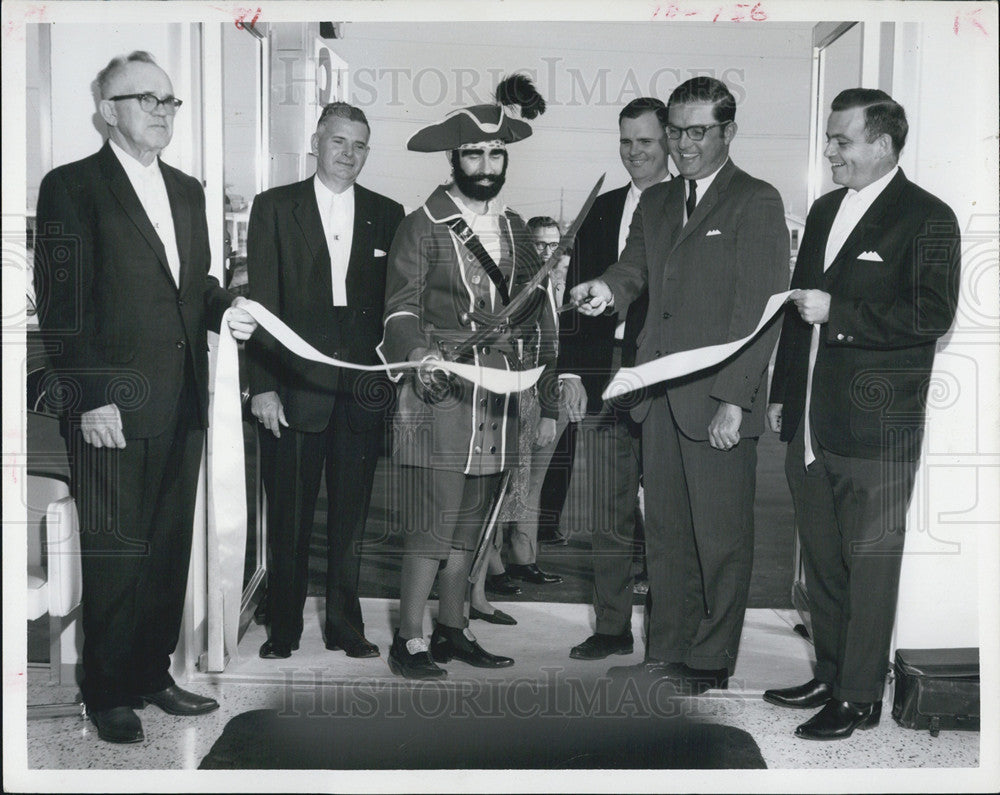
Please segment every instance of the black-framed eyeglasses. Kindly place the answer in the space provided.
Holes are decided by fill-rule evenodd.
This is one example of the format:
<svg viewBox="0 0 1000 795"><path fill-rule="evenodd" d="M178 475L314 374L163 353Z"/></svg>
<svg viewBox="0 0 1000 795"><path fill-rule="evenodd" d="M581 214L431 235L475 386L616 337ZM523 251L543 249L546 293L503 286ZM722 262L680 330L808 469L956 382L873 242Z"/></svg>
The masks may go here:
<svg viewBox="0 0 1000 795"><path fill-rule="evenodd" d="M723 127L732 122L726 120L724 122L707 125L697 125L681 128L668 125L666 129L667 137L671 140L679 140L685 132L691 141L701 141L708 130L717 127Z"/></svg>
<svg viewBox="0 0 1000 795"><path fill-rule="evenodd" d="M559 242L539 242L534 243L536 250L540 253L544 252L550 254L556 250L559 246Z"/></svg>
<svg viewBox="0 0 1000 795"><path fill-rule="evenodd" d="M112 101L117 101L131 99L136 99L142 110L148 113L154 112L159 106L163 106L166 112L170 114L174 114L182 104L182 100L172 96L168 96L160 100L154 93L145 92L134 94L118 95L108 98Z"/></svg>

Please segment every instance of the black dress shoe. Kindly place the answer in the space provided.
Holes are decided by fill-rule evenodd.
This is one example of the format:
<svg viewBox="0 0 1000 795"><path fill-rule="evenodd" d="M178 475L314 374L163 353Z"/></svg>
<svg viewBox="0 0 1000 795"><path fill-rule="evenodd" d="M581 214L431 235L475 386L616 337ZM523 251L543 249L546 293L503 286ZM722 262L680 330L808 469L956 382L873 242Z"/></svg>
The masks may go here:
<svg viewBox="0 0 1000 795"><path fill-rule="evenodd" d="M344 650L347 656L354 658L371 658L378 657L380 653L377 645L370 642L361 635L354 634L346 635L337 636L336 640L327 640L325 644L326 648L331 651Z"/></svg>
<svg viewBox="0 0 1000 795"><path fill-rule="evenodd" d="M551 584L560 583L563 581L561 576L545 573L534 563L530 564L509 564L506 570L509 577L521 580L535 584Z"/></svg>
<svg viewBox="0 0 1000 795"><path fill-rule="evenodd" d="M485 580L485 589L494 594L504 596L511 596L521 594L521 589L516 583L512 582L508 574L505 572L498 575L488 575Z"/></svg>
<svg viewBox="0 0 1000 795"><path fill-rule="evenodd" d="M436 665L430 655L426 641L422 637L408 640L400 638L397 629L395 633L388 657L388 665L394 674L411 679L436 679L446 677L448 672Z"/></svg>
<svg viewBox="0 0 1000 795"><path fill-rule="evenodd" d="M153 704L169 714L185 716L204 714L219 709L219 703L213 698L200 696L185 690L174 684L158 692L142 695L141 698L144 703Z"/></svg>
<svg viewBox="0 0 1000 795"><path fill-rule="evenodd" d="M471 631L437 624L432 635L430 647L433 659L438 662L446 663L455 658L475 667L484 668L504 668L515 664L512 658L490 654L480 646Z"/></svg>
<svg viewBox="0 0 1000 795"><path fill-rule="evenodd" d="M764 692L762 700L780 706L801 709L822 707L832 696L832 685L813 679L803 685L781 689L769 689Z"/></svg>
<svg viewBox="0 0 1000 795"><path fill-rule="evenodd" d="M569 655L572 659L593 660L604 659L612 654L623 655L631 654L634 649L634 641L632 633L630 629L620 634L595 633L580 644L572 648Z"/></svg>
<svg viewBox="0 0 1000 795"><path fill-rule="evenodd" d="M489 623L501 625L508 625L512 626L518 623L513 617L495 607L492 613L486 613L478 610L470 605L470 619L484 620Z"/></svg>
<svg viewBox="0 0 1000 795"><path fill-rule="evenodd" d="M800 738L814 740L835 740L849 738L855 729L869 729L878 725L881 713L881 702L851 702L830 700L819 712L796 729L795 735Z"/></svg>
<svg viewBox="0 0 1000 795"><path fill-rule="evenodd" d="M145 738L140 720L131 707L125 706L118 706L106 710L88 711L88 715L97 728L99 739L114 743L133 743L140 742Z"/></svg>
<svg viewBox="0 0 1000 795"><path fill-rule="evenodd" d="M292 644L281 643L268 640L263 643L259 650L259 657L265 659L285 659L290 657L293 650Z"/></svg>

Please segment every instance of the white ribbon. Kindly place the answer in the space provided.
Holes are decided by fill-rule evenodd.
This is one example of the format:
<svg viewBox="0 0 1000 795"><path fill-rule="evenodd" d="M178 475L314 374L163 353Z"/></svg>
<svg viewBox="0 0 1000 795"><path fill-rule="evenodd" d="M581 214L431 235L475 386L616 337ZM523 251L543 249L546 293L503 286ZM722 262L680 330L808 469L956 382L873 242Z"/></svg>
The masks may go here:
<svg viewBox="0 0 1000 795"><path fill-rule="evenodd" d="M754 339L781 308L794 291L790 290L770 296L756 327L749 335L734 341L670 354L635 367L621 368L612 378L602 396L603 400L613 399L647 386L688 375L720 363L736 353Z"/></svg>
<svg viewBox="0 0 1000 795"><path fill-rule="evenodd" d="M218 576L219 588L208 593L209 626L223 626L223 647L235 660L238 656L238 632L242 595L247 525L245 470L237 343L229 328L227 311L221 324L208 433L208 568ZM255 301L246 301L239 306L246 311L284 347L304 359L355 370L387 372L421 368L422 362L405 362L376 365L361 365L326 356L307 343L274 314ZM435 367L457 375L495 393L506 394L530 389L537 381L544 367L523 371L509 371L441 360L434 363ZM217 655L218 659L209 659L209 671L223 671L225 661Z"/></svg>

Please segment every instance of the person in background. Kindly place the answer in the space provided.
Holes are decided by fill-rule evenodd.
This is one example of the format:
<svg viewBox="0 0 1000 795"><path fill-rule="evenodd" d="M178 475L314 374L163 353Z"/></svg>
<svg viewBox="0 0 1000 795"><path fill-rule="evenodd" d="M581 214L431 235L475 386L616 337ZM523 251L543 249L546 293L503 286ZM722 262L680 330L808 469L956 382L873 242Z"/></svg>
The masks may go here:
<svg viewBox="0 0 1000 795"><path fill-rule="evenodd" d="M251 409L265 431L273 435L273 502L267 599L270 635L258 651L261 658L287 659L299 644L308 585L309 550L321 477L325 474L327 499L326 528L327 561L324 632L326 648L357 658L378 657L378 647L366 639L358 591L362 542L392 386L384 375L308 362L276 344L270 335L262 335L250 361ZM387 254L403 213L402 205L356 183L369 153L370 126L363 110L340 101L324 106L311 142L317 173L304 181L268 190L255 198L249 223L247 260L250 294L322 353L359 364L378 364L375 348L380 339L385 289Z"/></svg>
<svg viewBox="0 0 1000 795"><path fill-rule="evenodd" d="M506 569L512 579L538 585L554 584L563 581L560 576L544 572L537 566L537 539L540 492L557 440L568 424L568 415L561 401L558 419L541 417L537 396L533 390L521 396L521 455L518 470L508 493L507 506L509 512L501 517L508 519L509 554ZM535 216L527 222L536 251L543 262L547 261L559 244L560 230L556 221L548 216ZM569 258L565 253L549 276L556 307L562 304Z"/></svg>
<svg viewBox="0 0 1000 795"><path fill-rule="evenodd" d="M908 180L897 164L909 130L904 108L881 90L857 88L843 91L834 98L827 123L825 156L830 161L833 181L842 187L817 199L809 212L791 286L796 290L784 316L768 407L769 424L788 445L785 468L793 500L805 571L816 661L815 678L803 685L765 691L764 699L779 706L820 710L796 729L796 737L832 741L878 724L888 664L908 510L920 456L928 389L938 339L950 329L956 312L960 269L960 237L956 216L945 203ZM886 400L860 399L875 391Z"/></svg>
<svg viewBox="0 0 1000 795"><path fill-rule="evenodd" d="M204 192L199 180L164 163L159 157L172 139L174 119L183 102L174 96L171 80L146 51L115 58L96 76L100 113L109 137L97 154L51 170L42 181L38 197L35 273L41 331L51 347L56 382L47 391L50 402L60 402L71 467L71 488L80 519L83 645L81 690L89 717L103 740L115 743L142 742L145 733L134 709L150 703L173 715L199 715L219 708L217 701L179 688L168 671L178 641L190 562L197 485L208 420L208 328L218 329L224 312L233 306L228 322L236 339L249 339L257 323L209 272L211 258Z"/></svg>
<svg viewBox="0 0 1000 795"><path fill-rule="evenodd" d="M529 119L544 109L544 102L528 79L515 74L497 86L497 103L466 107L415 133L407 144L411 151L446 152L454 180L437 188L422 207L404 218L390 252L383 340L378 351L386 363L406 360L425 363L416 375L402 375L395 420L394 464L399 465L405 545L401 573L400 620L389 654L389 666L398 675L415 679L438 678L447 673L436 664L458 659L476 667L497 668L513 665L513 659L486 652L468 628L468 580L481 527L498 493L503 471L517 463L518 395L494 394L434 367L445 356L469 355L481 366L515 370L540 364L547 366L537 389L542 416L554 421L558 414L555 373L555 308L550 294L539 285L500 338L464 351L471 334L523 291L542 265L523 220L498 198L505 181L509 145L531 135L531 127L504 107L516 103ZM425 603L436 579L440 605L429 647L423 636ZM540 336L535 357L522 363L521 352Z"/></svg>
<svg viewBox="0 0 1000 795"><path fill-rule="evenodd" d="M636 339L645 319L647 298L644 290L632 303L623 319L613 315L591 317L567 312L560 317L560 347L558 369L570 426L566 433L581 440L587 466L588 517L592 529L593 600L596 616L595 632L569 651L573 659L600 660L612 654L632 654L633 561L636 550L636 502L640 485L641 457L639 425L630 417L627 406L605 403L600 396L617 367L634 364ZM578 233L566 280L569 288L596 277L618 260L626 241L633 215L644 190L669 180L667 145L661 114L665 105L657 98L645 97L630 101L619 113L619 155L631 182L599 196Z"/></svg>

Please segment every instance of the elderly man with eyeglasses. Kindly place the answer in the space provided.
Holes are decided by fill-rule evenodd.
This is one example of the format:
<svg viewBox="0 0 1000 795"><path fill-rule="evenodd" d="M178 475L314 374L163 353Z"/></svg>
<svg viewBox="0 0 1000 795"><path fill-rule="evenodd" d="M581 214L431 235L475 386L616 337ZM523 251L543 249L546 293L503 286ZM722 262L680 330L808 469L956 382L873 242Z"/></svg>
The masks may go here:
<svg viewBox="0 0 1000 795"><path fill-rule="evenodd" d="M53 169L42 181L38 198L35 273L41 330L51 345L55 380L47 393L60 403L71 465L71 490L79 508L83 579L83 698L101 739L119 744L142 741L143 729L133 709L149 702L174 715L195 715L218 709L218 702L180 689L169 674L170 659L178 640L190 558L196 490L208 413L207 328L218 328L225 310L246 300L230 296L209 273L210 247L201 182L162 162L158 156L171 140L175 114L182 103L174 95L170 79L147 52L138 51L112 60L98 75L99 112L108 129L108 142L93 156ZM250 314L238 309L228 322L236 338L247 339L257 326Z"/></svg>
<svg viewBox="0 0 1000 795"><path fill-rule="evenodd" d="M720 365L649 389L632 404L631 417L642 424L646 546L649 586L646 660L641 665L612 669L611 674L666 684L685 695L726 688L736 662L749 587L753 550L753 517L757 439L764 430L767 366L779 329L772 327ZM620 259L597 279L575 286L570 293L585 314L622 311L648 287L650 305L638 340L637 365L669 354L739 339L753 330L770 295L783 289L788 281L789 245L781 198L772 186L743 172L729 159L729 148L737 133L735 100L724 82L699 76L675 88L663 114L669 151L681 178L648 188L640 199Z"/></svg>

